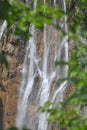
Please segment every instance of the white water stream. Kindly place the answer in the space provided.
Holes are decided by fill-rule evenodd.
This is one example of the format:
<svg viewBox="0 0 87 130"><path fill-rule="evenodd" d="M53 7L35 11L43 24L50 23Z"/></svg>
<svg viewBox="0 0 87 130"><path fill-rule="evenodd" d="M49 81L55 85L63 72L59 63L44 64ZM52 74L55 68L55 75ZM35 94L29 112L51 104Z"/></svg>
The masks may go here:
<svg viewBox="0 0 87 130"><path fill-rule="evenodd" d="M26 127L25 123L27 114L27 112L28 98L30 94L31 93L34 82L35 74L35 70L34 66L35 67L36 54L36 50L35 35L35 28L32 24L29 30L29 32L30 32L32 36L28 42L27 44L26 51L25 59L24 61L22 73L22 79L19 92L19 96L18 107L18 112L17 116L16 125L19 129L23 129L21 128ZM37 1L35 1L34 4L34 12L36 9Z"/></svg>
<svg viewBox="0 0 87 130"><path fill-rule="evenodd" d="M64 82L59 86L58 87L54 86L54 81L56 81L60 78L66 78L67 76L68 65L61 69L61 67L56 67L54 61L56 60L60 61L61 60L68 61L68 44L67 42L68 36L65 36L62 40L58 40L60 39L58 33L58 31L51 26L48 27L46 24L44 24L43 39L42 38L43 44L42 42L43 50L43 56L41 57L38 56L37 47L37 40L35 27L32 24L31 26L29 30L29 31L32 35L32 36L28 42L27 44L26 51L25 59L24 61L22 73L22 78L20 87L19 91L18 110L17 116L16 123L17 128L20 130L25 127L32 130L47 130L48 125L47 120L48 115L46 113L42 113L38 112L38 108L41 106L43 106L45 102L47 102L50 98L52 102L53 101L55 101L56 97L58 102L59 100L59 102L63 100L63 93L67 85L67 83L66 81ZM65 16L64 20L65 30L67 33L67 18ZM34 11L36 11L37 1L38 0L35 0L34 3ZM65 0L63 2L64 10L66 13L66 5ZM55 87L54 94L51 94L52 87ZM54 5L52 6L56 7L56 0L54 0ZM35 81L38 77L39 81ZM46 1L47 0L44 0L44 4Z"/></svg>
<svg viewBox="0 0 87 130"><path fill-rule="evenodd" d="M3 33L7 26L7 21L5 20L0 28L0 40L1 40Z"/></svg>

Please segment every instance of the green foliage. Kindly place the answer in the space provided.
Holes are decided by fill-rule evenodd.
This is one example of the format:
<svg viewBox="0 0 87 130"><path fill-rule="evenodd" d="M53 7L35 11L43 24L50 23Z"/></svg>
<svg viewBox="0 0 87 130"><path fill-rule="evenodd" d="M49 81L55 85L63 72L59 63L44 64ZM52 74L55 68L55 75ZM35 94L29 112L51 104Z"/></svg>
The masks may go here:
<svg viewBox="0 0 87 130"><path fill-rule="evenodd" d="M87 19L87 1L85 0L67 0L67 10L68 16L69 20L68 18L68 22L70 25L70 30L75 33L77 31L78 31L79 28L79 31L82 36L87 38L87 21L86 23Z"/></svg>
<svg viewBox="0 0 87 130"><path fill-rule="evenodd" d="M29 27L29 26L31 23L36 27L42 29L43 29L43 27L44 23L49 24L51 24L54 20L58 18L63 17L64 13L63 11L58 8L55 8L48 6L48 4L41 3L37 5L37 8L35 12L33 8L32 7L32 6L25 4L19 0L17 0L10 2L10 0L6 0L6 2L2 0L0 3L0 9L1 19L7 19L9 26L13 24L15 24L16 29L16 33L22 35L23 33L23 36L25 32L28 31ZM4 8L4 12L3 10Z"/></svg>
<svg viewBox="0 0 87 130"><path fill-rule="evenodd" d="M15 127L12 127L7 130L19 130Z"/></svg>

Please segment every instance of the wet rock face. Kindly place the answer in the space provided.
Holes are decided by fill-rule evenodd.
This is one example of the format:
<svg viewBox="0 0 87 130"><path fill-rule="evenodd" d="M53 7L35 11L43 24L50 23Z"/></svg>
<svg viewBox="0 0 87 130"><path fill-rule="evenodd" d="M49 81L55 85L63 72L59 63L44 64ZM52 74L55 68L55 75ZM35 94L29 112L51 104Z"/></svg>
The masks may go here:
<svg viewBox="0 0 87 130"><path fill-rule="evenodd" d="M1 116L0 117L0 121L1 122L2 122L3 126L1 126L1 123L0 122L0 126L0 128L6 129L13 125L14 125L15 120L16 116L17 102L18 96L17 96L19 84L20 84L21 72L23 62L25 54L25 50L26 42L24 38L19 37L15 37L15 36L11 34L10 36L9 34L9 37L6 36L3 38L2 49L3 54L5 55L9 64L9 69L6 69L4 65L0 66L0 103L2 103L2 105L0 105L0 114L2 110L2 112L3 112ZM2 118L3 116L3 120Z"/></svg>

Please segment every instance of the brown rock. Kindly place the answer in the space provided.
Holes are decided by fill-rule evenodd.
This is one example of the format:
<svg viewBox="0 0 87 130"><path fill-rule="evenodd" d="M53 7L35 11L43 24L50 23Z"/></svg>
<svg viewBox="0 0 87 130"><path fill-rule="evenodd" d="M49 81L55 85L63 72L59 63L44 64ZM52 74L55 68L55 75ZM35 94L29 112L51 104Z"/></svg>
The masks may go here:
<svg viewBox="0 0 87 130"><path fill-rule="evenodd" d="M1 70L0 73L0 105L1 103L0 108L0 113L2 110L2 114L0 120L0 128L5 129L6 129L14 125L15 123L16 114L17 110L17 92L20 82L21 73L20 71L21 67L19 66L22 66L24 56L21 57L21 63L18 62L17 57L20 57L21 55L25 55L25 41L24 39L20 40L16 37L12 35L10 35L9 38L5 37L6 38L2 41L4 42L2 47L2 51L5 53L7 60L9 64L9 69L7 70L3 65ZM3 125L1 127L1 121ZM21 50L22 47L22 52ZM17 42L18 40L18 44ZM20 54L19 52L20 50ZM18 46L15 46L16 45Z"/></svg>

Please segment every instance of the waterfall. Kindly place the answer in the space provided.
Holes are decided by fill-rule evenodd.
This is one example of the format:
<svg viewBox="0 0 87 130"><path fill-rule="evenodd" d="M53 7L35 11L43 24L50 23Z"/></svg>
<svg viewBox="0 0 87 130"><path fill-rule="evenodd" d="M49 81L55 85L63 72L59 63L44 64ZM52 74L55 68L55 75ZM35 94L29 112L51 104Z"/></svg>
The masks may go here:
<svg viewBox="0 0 87 130"><path fill-rule="evenodd" d="M46 101L48 101L49 93L49 89L50 87L48 79L47 66L48 56L47 52L48 54L48 49L46 36L47 34L45 33L47 33L46 29L47 25L45 23L44 25L44 30L43 39L44 47L43 62L42 70L43 72L43 78L42 76L43 80L42 78L41 88L40 101L39 103L41 107L42 106L43 106ZM42 113L39 115L39 119L38 130L47 130L47 119L46 121L47 117L47 114L46 113ZM46 0L44 0L44 3L46 3Z"/></svg>
<svg viewBox="0 0 87 130"><path fill-rule="evenodd" d="M52 102L55 101L55 100L57 96L57 102L62 102L63 100L63 95L65 90L67 86L67 81L64 81L55 92L52 99ZM59 51L58 54L59 52L58 57L59 62L61 59L61 54L63 46L64 46L65 54L64 53L65 57L64 55L64 61L67 62L68 60L68 35L65 35L65 36L62 41L60 47ZM67 78L68 76L68 72L67 74L68 68L68 67L66 64L64 68L63 77L61 78ZM64 28L66 29L64 29L66 33L68 32L67 23L67 16L65 16L64 19ZM66 14L66 2L67 1L63 0L63 9ZM60 69L59 66L58 69ZM59 106L60 108L60 103Z"/></svg>
<svg viewBox="0 0 87 130"><path fill-rule="evenodd" d="M24 61L22 73L22 79L19 92L19 96L18 107L18 112L17 116L16 125L19 129L21 129L25 126L26 122L25 123L26 119L27 111L28 100L30 93L31 93L34 82L35 74L35 66L36 54L36 50L35 35L35 29L34 25L31 25L30 30L29 28L29 32L30 32L32 36L28 42L27 44L26 51L25 59ZM34 12L36 9L37 1L35 1L34 4Z"/></svg>
<svg viewBox="0 0 87 130"><path fill-rule="evenodd" d="M1 40L3 33L7 26L7 21L5 20L0 28L0 40Z"/></svg>
<svg viewBox="0 0 87 130"><path fill-rule="evenodd" d="M54 7L56 7L56 0L54 0Z"/></svg>
<svg viewBox="0 0 87 130"><path fill-rule="evenodd" d="M61 102L63 99L63 92L64 92L67 85L67 83L66 81L61 84L58 86L55 85L54 82L58 81L59 78L66 78L67 76L67 74L68 66L64 66L62 69L61 66L55 66L55 62L56 60L60 61L61 60L68 61L68 41L67 43L68 36L66 35L62 40L59 38L59 34L57 30L51 25L48 25L44 24L44 28L42 36L44 38L40 39L42 40L41 46L42 44L43 51L41 52L43 56L42 57L38 55L37 45L38 47L37 40L37 32L34 26L35 25L31 25L29 31L30 32L32 36L28 42L27 41L26 53L23 66L22 73L22 78L19 90L18 110L17 115L16 124L17 128L21 130L23 127L33 130L47 130L48 128L48 126L47 119L49 115L46 113L40 113L38 110L39 107L44 105L48 100L54 101L57 99L58 102ZM64 20L64 25L65 31L67 34L67 19L65 15ZM37 1L38 0L35 0L34 3L34 12L36 11ZM64 11L66 12L66 5L65 0L63 2ZM55 7L57 7L56 2L56 0L54 0L53 5ZM56 24L56 20L55 19L54 24ZM44 3L46 3L46 0L44 0Z"/></svg>

